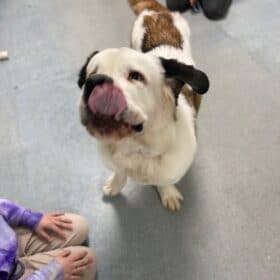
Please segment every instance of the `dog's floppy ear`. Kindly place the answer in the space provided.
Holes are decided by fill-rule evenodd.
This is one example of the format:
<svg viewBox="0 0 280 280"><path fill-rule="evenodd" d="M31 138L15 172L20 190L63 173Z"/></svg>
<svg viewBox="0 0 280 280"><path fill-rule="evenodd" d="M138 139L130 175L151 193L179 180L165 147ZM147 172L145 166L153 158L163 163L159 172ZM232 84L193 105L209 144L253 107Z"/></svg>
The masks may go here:
<svg viewBox="0 0 280 280"><path fill-rule="evenodd" d="M189 85L195 93L199 94L203 94L207 92L209 88L209 81L207 75L203 72L195 68L191 65L187 65L177 61L176 59L170 59L160 58L163 67L165 71L165 76L167 80L173 91L176 101L182 88L185 84Z"/></svg>
<svg viewBox="0 0 280 280"><path fill-rule="evenodd" d="M99 51L95 51L89 55L86 60L86 61L82 67L79 73L79 75L78 82L77 82L79 87L80 87L81 89L84 84L86 80L86 73L87 75L86 70L87 66L92 57L96 55L98 52Z"/></svg>

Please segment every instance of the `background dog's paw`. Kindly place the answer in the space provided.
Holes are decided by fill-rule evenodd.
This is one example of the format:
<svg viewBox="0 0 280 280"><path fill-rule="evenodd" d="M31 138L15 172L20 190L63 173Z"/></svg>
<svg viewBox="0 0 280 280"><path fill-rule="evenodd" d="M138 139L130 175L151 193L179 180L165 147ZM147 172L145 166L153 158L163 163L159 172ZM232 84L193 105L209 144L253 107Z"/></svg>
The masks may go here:
<svg viewBox="0 0 280 280"><path fill-rule="evenodd" d="M160 196L161 201L164 207L172 211L178 211L181 209L183 198L182 194L180 193L176 187L172 185L173 186L161 187L157 187L158 192Z"/></svg>

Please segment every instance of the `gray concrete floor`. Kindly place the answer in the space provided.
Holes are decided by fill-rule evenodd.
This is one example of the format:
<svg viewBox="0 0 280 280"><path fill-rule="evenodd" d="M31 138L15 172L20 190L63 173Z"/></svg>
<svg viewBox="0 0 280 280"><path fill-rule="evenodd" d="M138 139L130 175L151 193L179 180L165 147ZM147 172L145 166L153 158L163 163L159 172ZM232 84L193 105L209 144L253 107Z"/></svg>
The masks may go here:
<svg viewBox="0 0 280 280"><path fill-rule="evenodd" d="M91 227L90 242L95 249L98 259L99 280L133 280L262 279L277 280L280 276L280 195L279 176L280 154L279 93L280 55L280 17L279 0L235 0L227 20L212 23L201 15L186 14L193 32L192 43L197 64L207 72L211 80L211 90L204 100L199 119L199 149L194 165L179 186L185 197L184 209L179 213L172 214L162 208L154 190L129 184L120 196L112 200L102 200L101 186L109 172L103 165L96 152L94 140L89 137L79 123L77 105L78 101L77 73L84 59L91 51L108 47L128 46L130 29L134 18L127 5L125 0L57 0L47 1L25 0L1 0L0 5L0 49L8 49L11 59L0 64L0 195L32 208L47 210L61 209L81 213L89 219Z"/></svg>

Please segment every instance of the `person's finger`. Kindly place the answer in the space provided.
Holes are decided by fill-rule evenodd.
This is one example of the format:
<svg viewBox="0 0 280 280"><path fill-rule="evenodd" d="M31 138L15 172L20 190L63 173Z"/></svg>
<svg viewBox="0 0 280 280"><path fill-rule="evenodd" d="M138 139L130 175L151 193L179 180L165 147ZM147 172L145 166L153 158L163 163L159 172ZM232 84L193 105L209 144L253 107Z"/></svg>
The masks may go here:
<svg viewBox="0 0 280 280"><path fill-rule="evenodd" d="M51 238L48 233L43 230L41 230L37 232L39 236L49 243L51 240Z"/></svg>
<svg viewBox="0 0 280 280"><path fill-rule="evenodd" d="M71 258L74 262L79 261L85 258L86 255L88 254L86 250L83 250L78 252L72 253Z"/></svg>
<svg viewBox="0 0 280 280"><path fill-rule="evenodd" d="M78 268L79 267L87 266L93 263L93 258L90 256L85 256L84 258L80 260L75 262L75 266Z"/></svg>
<svg viewBox="0 0 280 280"><path fill-rule="evenodd" d="M67 224L66 222L66 224L62 222L58 221L57 222L56 220L55 225L61 229L72 230L73 228L74 227L70 224Z"/></svg>
<svg viewBox="0 0 280 280"><path fill-rule="evenodd" d="M69 219L65 219L57 217L55 217L53 221L57 224L57 223L61 224L70 225L71 226L72 225L72 221Z"/></svg>
<svg viewBox="0 0 280 280"><path fill-rule="evenodd" d="M88 256L88 265L94 264L93 263L93 257L92 256Z"/></svg>
<svg viewBox="0 0 280 280"><path fill-rule="evenodd" d="M88 265L83 265L85 266L81 266L79 267L74 269L73 271L73 275L81 275L88 267Z"/></svg>
<svg viewBox="0 0 280 280"><path fill-rule="evenodd" d="M64 216L66 214L64 212L58 211L56 212L50 213L51 216L56 217Z"/></svg>
<svg viewBox="0 0 280 280"><path fill-rule="evenodd" d="M63 230L62 230L54 224L53 224L51 225L50 225L49 229L55 234L63 239L66 239L66 235L64 234Z"/></svg>
<svg viewBox="0 0 280 280"><path fill-rule="evenodd" d="M71 251L67 249L65 249L57 256L64 257L68 257L71 253Z"/></svg>
<svg viewBox="0 0 280 280"><path fill-rule="evenodd" d="M56 217L60 220L59 221L69 224L72 224L72 220L68 218L64 217Z"/></svg>
<svg viewBox="0 0 280 280"><path fill-rule="evenodd" d="M80 276L76 275L72 275L70 278L70 280L81 280L82 278L81 274Z"/></svg>

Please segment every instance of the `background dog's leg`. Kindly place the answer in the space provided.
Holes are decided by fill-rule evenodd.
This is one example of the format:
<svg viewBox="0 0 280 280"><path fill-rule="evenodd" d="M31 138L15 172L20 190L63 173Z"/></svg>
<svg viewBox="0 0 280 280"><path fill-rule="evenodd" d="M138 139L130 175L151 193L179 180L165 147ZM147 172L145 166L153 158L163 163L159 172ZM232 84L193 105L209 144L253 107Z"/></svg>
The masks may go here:
<svg viewBox="0 0 280 280"><path fill-rule="evenodd" d="M183 196L182 195L179 191L174 185L169 185L171 186L157 186L157 189L160 196L161 201L164 207L170 209L168 210L177 211L181 209L181 205L183 200Z"/></svg>
<svg viewBox="0 0 280 280"><path fill-rule="evenodd" d="M112 175L106 182L103 188L103 194L106 196L114 196L118 194L124 186L126 182L127 177L124 173L120 172L112 174Z"/></svg>

